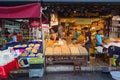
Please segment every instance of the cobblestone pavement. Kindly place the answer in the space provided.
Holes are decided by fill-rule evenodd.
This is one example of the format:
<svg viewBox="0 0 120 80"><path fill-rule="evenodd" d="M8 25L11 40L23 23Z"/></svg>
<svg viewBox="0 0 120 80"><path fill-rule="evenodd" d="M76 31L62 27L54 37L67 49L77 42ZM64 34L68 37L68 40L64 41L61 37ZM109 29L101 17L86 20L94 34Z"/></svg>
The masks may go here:
<svg viewBox="0 0 120 80"><path fill-rule="evenodd" d="M22 74L18 75L18 74L13 76L15 76L15 79L8 79L11 80L115 80L113 79L112 78L110 74L106 74L101 72L87 72L77 73L74 75L73 73L69 72L64 72L66 73L60 72L58 73L47 73L41 78L30 78L29 79L28 74L24 74L20 75Z"/></svg>

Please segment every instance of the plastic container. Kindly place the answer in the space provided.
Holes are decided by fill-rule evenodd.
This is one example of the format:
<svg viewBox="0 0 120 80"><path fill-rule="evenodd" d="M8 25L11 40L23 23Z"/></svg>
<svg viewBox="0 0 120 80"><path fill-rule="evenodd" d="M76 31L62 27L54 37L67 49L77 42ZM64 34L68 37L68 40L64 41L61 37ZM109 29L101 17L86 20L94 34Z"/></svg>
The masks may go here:
<svg viewBox="0 0 120 80"><path fill-rule="evenodd" d="M35 77L42 77L44 73L44 69L43 68L41 69L29 69L29 76L30 78Z"/></svg>

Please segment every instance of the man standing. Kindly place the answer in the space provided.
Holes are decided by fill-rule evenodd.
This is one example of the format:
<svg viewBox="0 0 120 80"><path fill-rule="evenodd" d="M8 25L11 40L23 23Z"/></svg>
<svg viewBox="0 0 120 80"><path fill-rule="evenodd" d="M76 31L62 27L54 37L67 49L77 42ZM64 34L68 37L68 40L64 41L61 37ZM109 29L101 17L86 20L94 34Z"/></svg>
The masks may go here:
<svg viewBox="0 0 120 80"><path fill-rule="evenodd" d="M85 35L85 39L83 45L83 47L84 45L87 50L88 52L88 63L90 63L90 52L89 51L91 43L91 33L87 27L84 27Z"/></svg>
<svg viewBox="0 0 120 80"><path fill-rule="evenodd" d="M97 30L96 33L95 37L96 41L96 47L99 46L103 46L103 41L102 43L103 40L101 36L100 35L100 30Z"/></svg>
<svg viewBox="0 0 120 80"><path fill-rule="evenodd" d="M118 65L119 67L120 57L120 47L114 46L110 46L107 48L103 48L103 52L106 53L110 54L109 55L109 67L108 67L110 72L112 64L112 61L113 55L118 55L117 59L116 60L116 68L119 69Z"/></svg>
<svg viewBox="0 0 120 80"><path fill-rule="evenodd" d="M63 32L64 30L62 25L60 24L59 23L58 30L58 38L62 40L63 38Z"/></svg>
<svg viewBox="0 0 120 80"><path fill-rule="evenodd" d="M20 42L20 44L23 40L23 36L20 31L17 35L17 42Z"/></svg>

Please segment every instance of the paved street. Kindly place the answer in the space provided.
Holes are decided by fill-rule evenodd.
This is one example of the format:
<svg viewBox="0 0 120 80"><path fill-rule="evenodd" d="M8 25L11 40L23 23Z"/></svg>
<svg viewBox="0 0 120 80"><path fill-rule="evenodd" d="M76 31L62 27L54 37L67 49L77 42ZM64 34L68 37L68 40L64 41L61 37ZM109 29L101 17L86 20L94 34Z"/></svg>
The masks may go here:
<svg viewBox="0 0 120 80"><path fill-rule="evenodd" d="M57 73L47 73L41 78L30 78L29 79L28 74L24 74L18 75L19 74L15 75L14 74L15 78L14 80L111 80L115 80L113 79L112 78L110 74L106 74L101 72L82 72L82 74L78 73L75 75L73 73L69 72L63 73L64 72L59 73L61 72ZM11 80L13 80L12 78Z"/></svg>

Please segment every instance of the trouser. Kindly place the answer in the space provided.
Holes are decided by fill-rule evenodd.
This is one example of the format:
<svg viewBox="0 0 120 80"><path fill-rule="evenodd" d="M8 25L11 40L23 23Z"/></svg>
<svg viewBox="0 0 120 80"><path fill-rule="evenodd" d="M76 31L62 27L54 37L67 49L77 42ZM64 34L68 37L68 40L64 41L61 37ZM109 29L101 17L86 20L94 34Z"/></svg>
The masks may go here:
<svg viewBox="0 0 120 80"><path fill-rule="evenodd" d="M63 39L63 32L59 32L58 35L59 38Z"/></svg>
<svg viewBox="0 0 120 80"><path fill-rule="evenodd" d="M116 66L119 66L120 58L120 54L119 56L116 60Z"/></svg>
<svg viewBox="0 0 120 80"><path fill-rule="evenodd" d="M88 53L88 61L90 61L90 53L89 48L90 50L90 44L86 44L85 47L87 49Z"/></svg>

